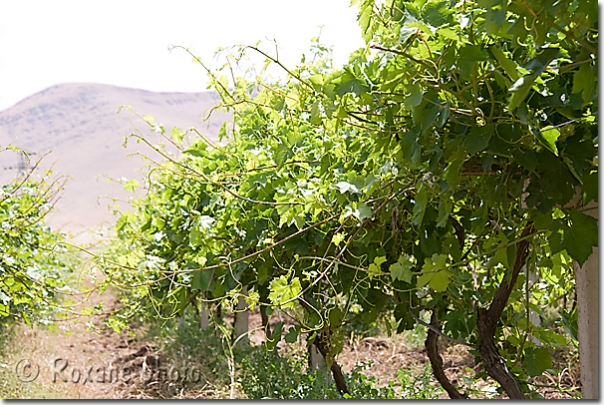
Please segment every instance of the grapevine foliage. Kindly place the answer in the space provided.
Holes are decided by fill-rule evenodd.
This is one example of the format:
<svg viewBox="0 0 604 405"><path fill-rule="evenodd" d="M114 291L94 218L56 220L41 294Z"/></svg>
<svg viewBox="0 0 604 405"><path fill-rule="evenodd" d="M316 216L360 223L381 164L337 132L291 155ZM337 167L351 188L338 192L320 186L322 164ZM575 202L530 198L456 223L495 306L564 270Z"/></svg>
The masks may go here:
<svg viewBox="0 0 604 405"><path fill-rule="evenodd" d="M35 181L31 172L20 179L1 186L0 193L0 323L4 324L7 320L21 318L31 326L31 320L46 316L64 316L64 308L59 308L58 303L59 293L66 293L66 284L73 269L72 265L74 261L63 244L63 236L50 230L44 221L44 217L51 209L59 187L59 179L52 179L50 171ZM1 151L12 150L22 153L18 148L12 146Z"/></svg>
<svg viewBox="0 0 604 405"><path fill-rule="evenodd" d="M297 325L286 334L290 343L301 333L328 339L328 364L343 346L343 330L350 324L370 325L381 317L396 333L410 329L421 320L420 311L432 314L430 330L471 346L511 397L521 397L531 390L525 382L552 366L549 348L567 344L564 336L529 322L530 309L542 314L546 307L554 307L574 287L572 261L583 264L597 244L598 225L585 206L597 200L597 93L597 3L593 1L502 0L444 1L360 0L358 21L367 45L353 53L344 68L336 69L330 64L329 51L314 40L313 55L288 71L289 81L270 80L262 71L230 78L227 71L210 72L213 86L222 98L221 107L233 113L233 123L223 126L221 144L198 137L188 144L184 131L154 126L183 151L178 159L151 145L169 161L153 168L145 185L149 193L117 221L118 241L101 260L116 284L130 288L130 298L165 317L182 312L196 295L233 302L247 286L246 303L269 314L276 310L287 311ZM268 65L280 60L254 47L240 47L234 60L250 54L261 54ZM529 282L524 269L537 274L537 281ZM502 355L504 367L495 365Z"/></svg>

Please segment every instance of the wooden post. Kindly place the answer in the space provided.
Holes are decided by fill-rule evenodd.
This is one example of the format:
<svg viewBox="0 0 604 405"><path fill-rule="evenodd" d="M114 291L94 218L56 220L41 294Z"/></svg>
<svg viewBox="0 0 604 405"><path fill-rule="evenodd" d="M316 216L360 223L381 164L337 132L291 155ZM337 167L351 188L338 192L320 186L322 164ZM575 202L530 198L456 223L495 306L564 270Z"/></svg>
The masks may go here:
<svg viewBox="0 0 604 405"><path fill-rule="evenodd" d="M238 299L234 316L234 323L233 342L240 336L245 334L246 335L240 338L236 345L242 347L250 345L249 338L247 335L249 324L248 317L249 319L249 312L244 298L241 295ZM246 296L248 292L247 286L243 286L241 293Z"/></svg>
<svg viewBox="0 0 604 405"><path fill-rule="evenodd" d="M311 371L319 370L326 372L328 371L327 364L324 357L319 351L314 343L308 348L309 354L309 367Z"/></svg>
<svg viewBox="0 0 604 405"><path fill-rule="evenodd" d="M538 281L537 272L535 271L528 271L527 265L525 264L522 271L523 271L528 280L529 285L529 289ZM528 316L529 320L532 325L540 327L541 325L541 319L539 315L532 307L529 311ZM531 340L534 344L538 346L542 346L542 342L538 338L531 334Z"/></svg>
<svg viewBox="0 0 604 405"><path fill-rule="evenodd" d="M594 247L591 254L581 268L575 261L576 288L577 292L579 350L581 371L582 399L599 399L599 330L599 302L598 247ZM596 208L585 212L598 219L597 205L593 201L585 207Z"/></svg>
<svg viewBox="0 0 604 405"><path fill-rule="evenodd" d="M200 315L200 326L202 331L206 331L208 329L209 325L209 303L204 301L207 299L206 294L202 294L202 295L199 301L200 301L201 308Z"/></svg>
<svg viewBox="0 0 604 405"><path fill-rule="evenodd" d="M522 270L527 278L530 288L537 280L537 274L534 270L529 272L526 263ZM536 326L541 326L541 320L539 314L535 310L529 309L528 319L531 323ZM521 196L521 206L524 210L528 210L528 207L526 203L526 198L528 197L528 193L526 191L530 183L530 179L525 179L523 189L524 192ZM531 336L531 341L538 346L542 345L541 341L534 336Z"/></svg>

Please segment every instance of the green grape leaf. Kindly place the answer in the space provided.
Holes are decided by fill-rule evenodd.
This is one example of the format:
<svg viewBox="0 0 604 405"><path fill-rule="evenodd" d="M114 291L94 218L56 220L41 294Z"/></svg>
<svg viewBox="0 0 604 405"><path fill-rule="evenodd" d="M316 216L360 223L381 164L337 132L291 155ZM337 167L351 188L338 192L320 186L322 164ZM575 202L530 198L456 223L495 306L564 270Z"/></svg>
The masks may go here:
<svg viewBox="0 0 604 405"><path fill-rule="evenodd" d="M140 187L140 185L138 181L134 179L128 179L124 184L123 188L127 191L134 192L135 190L136 189Z"/></svg>
<svg viewBox="0 0 604 405"><path fill-rule="evenodd" d="M516 64L511 60L507 58L501 49L497 46L493 45L488 49L491 51L506 74L515 82L518 80L518 73Z"/></svg>
<svg viewBox="0 0 604 405"><path fill-rule="evenodd" d="M288 332L284 337L284 341L291 344L296 342L298 337L299 331L297 327L293 326L288 330Z"/></svg>
<svg viewBox="0 0 604 405"><path fill-rule="evenodd" d="M348 93L352 93L358 96L365 92L369 91L369 87L365 83L359 79L352 73L346 70L335 83L336 84L335 91L339 96L343 96L343 95Z"/></svg>
<svg viewBox="0 0 604 405"><path fill-rule="evenodd" d="M366 41L370 40L373 34L371 27L372 26L373 6L373 2L364 1L360 7L360 11L358 19L360 27L361 25L363 39Z"/></svg>
<svg viewBox="0 0 604 405"><path fill-rule="evenodd" d="M211 291L212 279L212 271L205 270L201 271L198 271L195 273L191 282L191 290Z"/></svg>
<svg viewBox="0 0 604 405"><path fill-rule="evenodd" d="M509 90L512 94L508 106L509 111L513 111L525 100L529 93L538 75L535 73L533 73L519 78Z"/></svg>
<svg viewBox="0 0 604 405"><path fill-rule="evenodd" d="M206 155L207 144L205 142L199 141L194 142L189 148L185 149L182 153L196 157L202 157Z"/></svg>
<svg viewBox="0 0 604 405"><path fill-rule="evenodd" d="M556 144L557 139L560 137L560 131L556 128L547 127L536 133L536 135L541 144L545 146L549 150L557 156L558 156L558 150Z"/></svg>
<svg viewBox="0 0 604 405"><path fill-rule="evenodd" d="M544 72L548 65L557 57L560 50L557 48L541 48L540 52L523 67L526 69L531 70L538 75Z"/></svg>
<svg viewBox="0 0 604 405"><path fill-rule="evenodd" d="M401 333L405 330L412 330L415 324L415 321L409 312L409 302L402 302L395 307L394 311L394 315L395 319L399 321L399 324L397 329L397 333Z"/></svg>
<svg viewBox="0 0 604 405"><path fill-rule="evenodd" d="M381 271L381 266L386 260L385 256L378 256L374 258L374 262L369 265L368 272L369 277L372 278L380 275Z"/></svg>
<svg viewBox="0 0 604 405"><path fill-rule="evenodd" d="M342 243L345 238L345 236L344 234L340 232L341 233L336 233L332 238L332 242L336 245L340 245L340 243Z"/></svg>
<svg viewBox="0 0 604 405"><path fill-rule="evenodd" d="M410 284L413 274L411 270L414 264L414 261L412 257L404 253L403 253L396 262L390 265L389 269L393 280L401 280Z"/></svg>
<svg viewBox="0 0 604 405"><path fill-rule="evenodd" d="M444 271L437 272L429 282L430 287L438 292L442 292L446 290L450 282L452 275L449 271L443 270Z"/></svg>
<svg viewBox="0 0 604 405"><path fill-rule="evenodd" d="M372 212L371 208L364 203L362 203L357 206L358 215L355 215L359 221L363 221L364 219L371 218Z"/></svg>
<svg viewBox="0 0 604 405"><path fill-rule="evenodd" d="M553 363L551 355L547 349L543 347L537 348L530 348L526 349L524 358L523 363L524 368L528 374L532 377L534 377L542 375L544 371L553 367Z"/></svg>
<svg viewBox="0 0 604 405"><path fill-rule="evenodd" d="M360 192L358 188L353 184L347 182L341 181L343 182L339 182L335 185L342 194L349 193L347 192L354 193L358 193Z"/></svg>
<svg viewBox="0 0 604 405"><path fill-rule="evenodd" d="M571 257L575 260L582 266L592 253L592 247L598 247L598 219L578 211L574 210L569 213L570 226L563 225L563 240L562 245Z"/></svg>
<svg viewBox="0 0 604 405"><path fill-rule="evenodd" d="M506 11L500 7L498 8L489 8L485 15L485 31L490 35L494 35L498 34L505 24Z"/></svg>
<svg viewBox="0 0 604 405"><path fill-rule="evenodd" d="M483 127L474 126L464 141L464 145L467 149L470 154L473 155L487 148L490 140L494 132L494 124L489 124Z"/></svg>
<svg viewBox="0 0 604 405"><path fill-rule="evenodd" d="M595 88L598 88L594 84L594 79L597 83L597 80L594 76L594 69L591 65L587 64L582 64L577 71L573 74L573 83L572 92L573 94L580 93L582 96L583 104L587 104L591 100L592 94Z"/></svg>
<svg viewBox="0 0 604 405"><path fill-rule="evenodd" d="M414 199L415 201L414 207L413 205L412 220L413 224L417 226L421 226L424 216L427 205L428 200L428 196L425 188L421 187Z"/></svg>
<svg viewBox="0 0 604 405"><path fill-rule="evenodd" d="M450 271L446 270L446 263L449 256L442 254L435 254L430 258L426 258L422 267L422 275L418 278L417 287L420 288L427 285L431 288L439 292L445 291L449 285L452 274Z"/></svg>
<svg viewBox="0 0 604 405"><path fill-rule="evenodd" d="M259 304L260 300L260 296L258 292L256 291L250 291L247 296L243 296L246 303L250 311L253 311L255 307Z"/></svg>
<svg viewBox="0 0 604 405"><path fill-rule="evenodd" d="M422 100L423 94L422 90L420 86L416 84L409 86L407 90L410 92L410 96L406 97L404 102L405 106L409 108L413 108L418 106L421 104Z"/></svg>
<svg viewBox="0 0 604 405"><path fill-rule="evenodd" d="M275 163L280 170L287 160L291 158L294 154L292 150L286 143L282 142L276 148L273 154Z"/></svg>
<svg viewBox="0 0 604 405"><path fill-rule="evenodd" d="M439 205L437 222L436 226L441 229L446 224L450 214L453 206L452 203L448 202L444 203L442 201Z"/></svg>
<svg viewBox="0 0 604 405"><path fill-rule="evenodd" d="M329 312L329 322L331 327L335 327L336 328L340 326L344 316L344 314L341 309L337 308L339 307L333 307Z"/></svg>
<svg viewBox="0 0 604 405"><path fill-rule="evenodd" d="M423 13L423 19L429 24L434 27L439 27L444 25L450 22L453 11L446 2L443 1L439 2L429 2L424 6Z"/></svg>
<svg viewBox="0 0 604 405"><path fill-rule="evenodd" d="M26 310L21 313L23 319L28 326L31 327L32 327L32 324Z"/></svg>
<svg viewBox="0 0 604 405"><path fill-rule="evenodd" d="M288 282L288 277L284 276L280 276L270 281L269 288L270 292L268 297L274 305L280 306L282 308L295 308L295 301L287 302L298 296L302 290L300 281L297 276L292 278L291 282Z"/></svg>
<svg viewBox="0 0 604 405"><path fill-rule="evenodd" d="M267 350L271 351L275 348L282 337L282 331L284 324L283 322L279 322L275 324L275 325L270 337L266 339L265 343Z"/></svg>
<svg viewBox="0 0 604 405"><path fill-rule="evenodd" d="M315 125L320 125L323 121L319 102L314 102L311 108L311 123Z"/></svg>
<svg viewBox="0 0 604 405"><path fill-rule="evenodd" d="M185 134L183 133L181 129L177 127L173 127L170 133L170 138L171 138L175 141L177 145L182 145L183 139Z"/></svg>
<svg viewBox="0 0 604 405"><path fill-rule="evenodd" d="M466 45L459 50L458 67L459 65L460 74L463 79L468 79L472 72L474 66L477 62L486 60L486 55L484 51L479 46L473 45Z"/></svg>

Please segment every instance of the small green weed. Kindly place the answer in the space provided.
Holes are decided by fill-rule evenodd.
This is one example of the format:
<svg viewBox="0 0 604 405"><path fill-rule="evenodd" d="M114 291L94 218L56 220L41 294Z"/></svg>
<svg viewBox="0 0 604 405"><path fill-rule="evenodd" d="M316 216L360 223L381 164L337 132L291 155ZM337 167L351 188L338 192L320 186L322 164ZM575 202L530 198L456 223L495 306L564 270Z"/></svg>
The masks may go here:
<svg viewBox="0 0 604 405"><path fill-rule="evenodd" d="M422 374L416 376L404 369L399 369L397 373L397 379L400 384L402 389L400 394L403 399L437 399L444 391L440 386L436 387L431 385L432 377L432 367L427 363Z"/></svg>
<svg viewBox="0 0 604 405"><path fill-rule="evenodd" d="M280 399L341 399L342 397L331 380L330 374L317 370L309 373L306 365L307 357L298 355L280 356L273 352L268 352L263 348L255 348L250 351L248 356L241 361L238 382L244 394L251 399L271 398ZM376 387L376 378L364 375L362 372L368 365L358 365L349 373L344 374L351 395L345 394L343 398L354 399L392 399L396 398L393 382L387 387Z"/></svg>

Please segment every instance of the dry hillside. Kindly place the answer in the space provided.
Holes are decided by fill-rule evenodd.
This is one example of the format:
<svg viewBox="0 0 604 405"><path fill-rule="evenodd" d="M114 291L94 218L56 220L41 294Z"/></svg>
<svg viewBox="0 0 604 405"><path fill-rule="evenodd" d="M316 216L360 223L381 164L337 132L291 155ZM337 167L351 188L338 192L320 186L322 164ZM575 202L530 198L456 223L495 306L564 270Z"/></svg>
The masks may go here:
<svg viewBox="0 0 604 405"><path fill-rule="evenodd" d="M110 223L115 219L108 206L113 204L110 197L127 198L132 194L125 192L120 184L109 182L107 178L141 178L139 171L145 164L140 157L127 155L140 151L155 157L146 145L130 142L127 148L123 147L123 138L134 131L149 136L148 125L130 111L123 109L118 113L119 106L129 106L141 116L151 116L169 131L175 126L185 129L195 127L203 133L215 139L222 124L228 117L221 112L214 112L209 121L203 121L207 111L219 101L214 92L194 93L159 93L95 84L62 84L51 87L24 100L0 113L0 148L10 143L39 156L51 150L44 160L44 167L54 164L54 174L71 176L54 211L50 214L48 220L52 227L78 236L75 241L90 241L91 235L86 230ZM16 176L20 158L15 153L3 151L0 155L0 183L5 183ZM154 135L155 143L160 139Z"/></svg>

